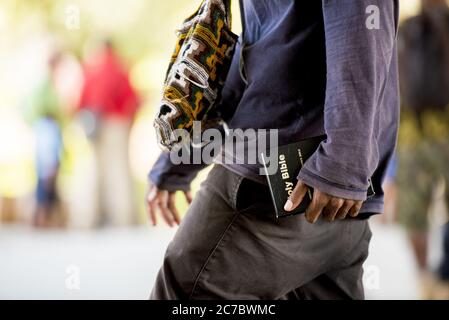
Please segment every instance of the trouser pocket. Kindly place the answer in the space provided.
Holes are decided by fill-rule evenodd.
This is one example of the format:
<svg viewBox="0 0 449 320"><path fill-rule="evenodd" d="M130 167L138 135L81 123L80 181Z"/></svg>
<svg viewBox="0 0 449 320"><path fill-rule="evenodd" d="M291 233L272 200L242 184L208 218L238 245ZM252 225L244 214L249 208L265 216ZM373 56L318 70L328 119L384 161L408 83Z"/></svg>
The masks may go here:
<svg viewBox="0 0 449 320"><path fill-rule="evenodd" d="M272 200L270 191L268 186L251 180L246 178L244 178L241 182L238 189L236 200L236 205L237 211L242 212L249 212L252 210L257 210L259 213L262 208L263 209L274 214L274 206Z"/></svg>

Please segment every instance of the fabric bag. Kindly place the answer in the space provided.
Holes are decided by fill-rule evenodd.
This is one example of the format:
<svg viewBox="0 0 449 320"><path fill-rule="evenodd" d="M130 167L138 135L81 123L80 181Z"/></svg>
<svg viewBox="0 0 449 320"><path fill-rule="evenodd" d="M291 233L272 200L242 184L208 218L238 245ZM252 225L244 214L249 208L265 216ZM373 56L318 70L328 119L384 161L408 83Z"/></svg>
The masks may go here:
<svg viewBox="0 0 449 320"><path fill-rule="evenodd" d="M159 144L162 149L169 151L180 145L182 139L172 133L177 129L183 129L192 137L193 121L201 121L202 130L217 124L220 120L220 113L217 107L228 72L230 68L238 37L231 30L231 17L230 0L204 0L197 11L185 21L177 33L178 39L167 72L161 100L154 124Z"/></svg>

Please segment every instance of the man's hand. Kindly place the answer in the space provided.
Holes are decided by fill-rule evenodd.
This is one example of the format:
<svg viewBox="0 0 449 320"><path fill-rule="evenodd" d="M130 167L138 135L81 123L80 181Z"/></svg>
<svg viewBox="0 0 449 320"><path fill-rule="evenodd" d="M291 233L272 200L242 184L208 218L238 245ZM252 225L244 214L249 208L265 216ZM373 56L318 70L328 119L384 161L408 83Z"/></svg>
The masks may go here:
<svg viewBox="0 0 449 320"><path fill-rule="evenodd" d="M344 219L349 214L352 218L357 216L362 205L363 201L350 200L332 196L315 189L313 194L313 198L305 213L306 219L311 223L315 223L321 214L330 221L337 219ZM301 203L308 190L308 186L301 181L298 182L284 207L285 211L292 211Z"/></svg>
<svg viewBox="0 0 449 320"><path fill-rule="evenodd" d="M175 225L179 225L180 221L180 216L175 204L175 192L171 192L164 190L159 189L154 185L150 184L146 200L148 214L154 227L157 225L157 211L171 228ZM188 191L184 191L185 198L189 204L192 202L192 194Z"/></svg>

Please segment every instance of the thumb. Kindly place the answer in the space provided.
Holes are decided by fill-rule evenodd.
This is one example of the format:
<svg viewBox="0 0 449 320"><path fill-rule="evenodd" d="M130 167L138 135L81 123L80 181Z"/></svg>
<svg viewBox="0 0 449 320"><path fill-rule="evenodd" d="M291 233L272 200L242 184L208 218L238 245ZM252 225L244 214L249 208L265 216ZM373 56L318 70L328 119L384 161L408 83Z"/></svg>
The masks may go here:
<svg viewBox="0 0 449 320"><path fill-rule="evenodd" d="M189 203L187 204L191 204L193 200L193 199L192 195L190 191L185 191L184 193L186 200Z"/></svg>
<svg viewBox="0 0 449 320"><path fill-rule="evenodd" d="M298 181L288 200L286 202L284 206L284 210L287 211L291 211L295 209L302 201L307 192L308 188L301 180L298 180Z"/></svg>
<svg viewBox="0 0 449 320"><path fill-rule="evenodd" d="M150 185L147 194L147 201L150 202L156 199L156 198L158 194L158 188L153 185Z"/></svg>

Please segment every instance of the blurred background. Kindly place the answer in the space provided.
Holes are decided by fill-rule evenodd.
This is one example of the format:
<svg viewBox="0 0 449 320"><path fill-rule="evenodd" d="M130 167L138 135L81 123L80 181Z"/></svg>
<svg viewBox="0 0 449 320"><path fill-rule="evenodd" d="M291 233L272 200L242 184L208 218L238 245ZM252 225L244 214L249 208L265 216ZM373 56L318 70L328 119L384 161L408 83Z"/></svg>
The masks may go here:
<svg viewBox="0 0 449 320"><path fill-rule="evenodd" d="M201 1L111 0L1 0L0 5L0 299L147 299L166 247L175 231L164 226L151 227L147 224L144 203L148 172L159 153L152 123L168 61L176 39L174 31ZM401 31L399 38L403 111L398 151L385 182L386 214L371 221L373 232L370 257L365 265L365 286L368 299L449 299L447 252L446 180L449 163L449 119L446 115L449 90L449 12L443 1L401 0ZM241 32L237 1L234 1L234 32ZM203 171L193 184L194 191L207 173ZM185 212L187 205L180 195L179 204Z"/></svg>

